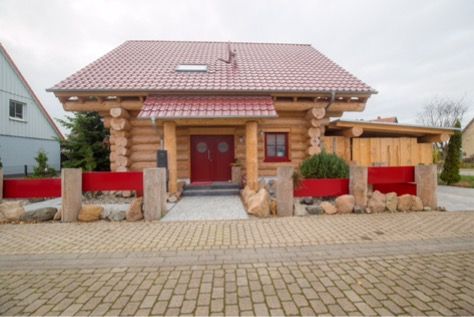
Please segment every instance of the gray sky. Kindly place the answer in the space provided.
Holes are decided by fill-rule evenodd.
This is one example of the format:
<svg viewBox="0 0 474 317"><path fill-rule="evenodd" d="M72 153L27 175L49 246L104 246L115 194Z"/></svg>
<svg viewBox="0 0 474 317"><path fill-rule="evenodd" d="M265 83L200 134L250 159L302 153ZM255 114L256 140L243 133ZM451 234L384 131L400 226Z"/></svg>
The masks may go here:
<svg viewBox="0 0 474 317"><path fill-rule="evenodd" d="M371 97L364 113L345 113L344 118L373 118L377 116L398 116L401 122L414 123L416 114L426 102L435 97L452 98L464 97L470 108L464 122L470 120L474 115L474 1L415 1L379 1L294 1L221 0L187 1L58 0L0 0L0 39L45 106L53 117L61 117L65 114L56 98L45 90L117 46L126 40L135 39L240 41L263 42L309 43L336 62L377 90L379 94Z"/></svg>

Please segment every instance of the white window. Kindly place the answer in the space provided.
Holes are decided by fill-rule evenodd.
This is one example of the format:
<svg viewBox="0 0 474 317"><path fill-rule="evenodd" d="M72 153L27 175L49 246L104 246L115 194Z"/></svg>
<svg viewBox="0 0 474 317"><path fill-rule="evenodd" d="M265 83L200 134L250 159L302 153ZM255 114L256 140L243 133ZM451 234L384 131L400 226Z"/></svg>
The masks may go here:
<svg viewBox="0 0 474 317"><path fill-rule="evenodd" d="M13 119L25 120L25 108L26 104L21 102L10 99L9 104L9 117Z"/></svg>
<svg viewBox="0 0 474 317"><path fill-rule="evenodd" d="M176 71L181 72L207 72L208 68L207 65L197 64L181 64L176 66Z"/></svg>

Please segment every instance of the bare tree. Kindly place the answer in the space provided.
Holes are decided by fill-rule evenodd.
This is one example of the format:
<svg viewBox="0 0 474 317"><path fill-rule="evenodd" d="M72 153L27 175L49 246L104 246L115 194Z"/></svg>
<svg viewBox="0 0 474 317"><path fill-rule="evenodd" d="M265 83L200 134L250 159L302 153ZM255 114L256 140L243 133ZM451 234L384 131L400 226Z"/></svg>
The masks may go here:
<svg viewBox="0 0 474 317"><path fill-rule="evenodd" d="M461 121L468 108L469 107L465 104L464 97L457 99L452 99L435 97L424 106L421 112L417 114L417 122L424 125L436 127L454 127L457 120Z"/></svg>
<svg viewBox="0 0 474 317"><path fill-rule="evenodd" d="M465 103L464 96L458 99L454 99L435 97L424 106L421 112L417 113L417 122L426 126L450 128L455 127L456 121L462 122L463 117L469 108ZM443 158L446 156L446 150L448 142L435 143L435 146L441 154Z"/></svg>

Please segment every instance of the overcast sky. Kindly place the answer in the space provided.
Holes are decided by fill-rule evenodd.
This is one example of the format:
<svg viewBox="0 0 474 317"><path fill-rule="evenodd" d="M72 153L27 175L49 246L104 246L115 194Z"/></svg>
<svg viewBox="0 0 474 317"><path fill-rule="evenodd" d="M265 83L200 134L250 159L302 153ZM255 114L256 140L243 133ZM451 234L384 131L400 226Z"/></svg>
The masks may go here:
<svg viewBox="0 0 474 317"><path fill-rule="evenodd" d="M415 123L416 113L433 97L456 98L464 97L470 108L464 122L470 120L474 114L474 1L399 1L334 1L261 1L255 0L217 1L182 1L60 0L0 0L0 39L51 115L56 118L65 116L61 106L53 95L45 90L117 46L126 40L136 39L234 41L308 43L380 92L369 99L366 110L362 113L345 113L344 118L373 118L377 116L397 116L401 122Z"/></svg>

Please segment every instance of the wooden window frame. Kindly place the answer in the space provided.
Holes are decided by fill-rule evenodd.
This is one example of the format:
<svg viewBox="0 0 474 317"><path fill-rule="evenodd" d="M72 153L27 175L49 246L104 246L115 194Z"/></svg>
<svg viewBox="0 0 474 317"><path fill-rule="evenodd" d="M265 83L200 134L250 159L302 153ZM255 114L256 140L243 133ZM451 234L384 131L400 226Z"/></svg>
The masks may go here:
<svg viewBox="0 0 474 317"><path fill-rule="evenodd" d="M11 120L22 121L26 121L25 117L25 113L26 103L22 102L12 99L10 99L9 102L9 117ZM21 117L20 117L16 115L20 112L17 112L17 107L18 107L21 106ZM14 108L14 116L11 115L11 109L12 105Z"/></svg>
<svg viewBox="0 0 474 317"><path fill-rule="evenodd" d="M281 132L264 132L264 162L290 162L289 147L289 141L288 132L283 131ZM287 154L283 157L281 157L273 156L274 157L268 156L267 149L267 135L284 135L285 139L285 154Z"/></svg>

